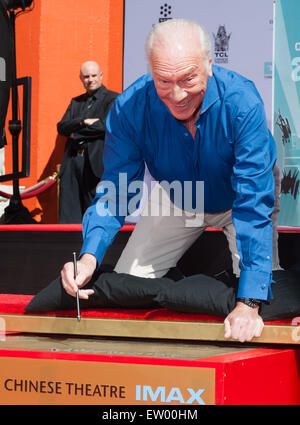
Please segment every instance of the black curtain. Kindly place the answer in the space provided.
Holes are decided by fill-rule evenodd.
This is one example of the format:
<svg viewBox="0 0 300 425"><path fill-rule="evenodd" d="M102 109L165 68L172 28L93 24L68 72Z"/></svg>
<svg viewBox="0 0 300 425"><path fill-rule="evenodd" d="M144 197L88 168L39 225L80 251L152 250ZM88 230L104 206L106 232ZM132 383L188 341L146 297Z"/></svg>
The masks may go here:
<svg viewBox="0 0 300 425"><path fill-rule="evenodd" d="M11 81L12 67L12 41L10 28L10 24L8 14L5 7L5 0L0 0L0 149L6 144L5 130L4 130L10 94Z"/></svg>

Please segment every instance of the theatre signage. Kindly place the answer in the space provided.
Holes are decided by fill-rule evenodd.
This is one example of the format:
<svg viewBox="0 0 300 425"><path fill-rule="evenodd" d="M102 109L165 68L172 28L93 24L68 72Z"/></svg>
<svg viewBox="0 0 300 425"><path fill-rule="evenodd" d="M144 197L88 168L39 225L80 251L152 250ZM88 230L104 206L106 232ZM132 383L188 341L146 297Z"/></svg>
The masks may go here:
<svg viewBox="0 0 300 425"><path fill-rule="evenodd" d="M170 365L127 363L41 358L9 357L0 357L0 405L6 405L11 404L16 405L55 404L68 405L72 404L117 405L147 404L156 405L175 405L194 406L215 404L215 368L176 366Z"/></svg>

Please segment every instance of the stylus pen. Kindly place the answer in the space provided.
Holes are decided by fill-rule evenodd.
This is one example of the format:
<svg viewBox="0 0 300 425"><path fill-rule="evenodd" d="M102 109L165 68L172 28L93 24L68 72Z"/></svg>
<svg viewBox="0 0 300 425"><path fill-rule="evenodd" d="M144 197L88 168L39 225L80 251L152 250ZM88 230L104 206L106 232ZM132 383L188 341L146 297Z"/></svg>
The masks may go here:
<svg viewBox="0 0 300 425"><path fill-rule="evenodd" d="M79 289L77 289L76 295L77 313L77 319L79 322L81 318L80 316L80 312L79 295ZM74 274L74 279L76 279L77 275L77 265L76 252L73 252L73 256Z"/></svg>

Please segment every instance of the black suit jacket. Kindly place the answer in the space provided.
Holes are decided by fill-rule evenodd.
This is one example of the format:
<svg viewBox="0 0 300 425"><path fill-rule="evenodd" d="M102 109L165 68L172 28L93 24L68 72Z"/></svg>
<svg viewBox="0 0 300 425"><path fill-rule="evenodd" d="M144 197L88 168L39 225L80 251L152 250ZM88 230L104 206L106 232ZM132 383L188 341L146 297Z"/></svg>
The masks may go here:
<svg viewBox="0 0 300 425"><path fill-rule="evenodd" d="M58 133L68 137L63 158L61 166L60 174L62 174L73 145L79 142L86 142L87 146L88 154L92 170L96 177L102 178L103 170L103 162L102 160L106 127L106 118L111 107L118 93L108 90L103 84L93 95L94 99L90 109L87 109L86 100L87 102L87 93L83 94L72 99L62 119L57 125ZM89 126L82 125L83 120L87 118L100 118L93 125ZM74 138L69 138L70 134L74 134Z"/></svg>

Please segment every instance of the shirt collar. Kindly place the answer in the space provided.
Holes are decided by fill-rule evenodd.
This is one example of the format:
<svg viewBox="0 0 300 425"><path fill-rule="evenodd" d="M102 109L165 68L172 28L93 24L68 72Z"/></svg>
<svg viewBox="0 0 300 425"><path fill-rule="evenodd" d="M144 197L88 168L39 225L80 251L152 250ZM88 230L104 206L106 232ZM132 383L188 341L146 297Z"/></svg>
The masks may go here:
<svg viewBox="0 0 300 425"><path fill-rule="evenodd" d="M214 75L213 73L213 76L208 78L207 86L206 90L202 104L200 112L200 116L201 115L207 111L219 98L219 93Z"/></svg>
<svg viewBox="0 0 300 425"><path fill-rule="evenodd" d="M92 98L96 98L98 99L102 96L105 89L105 86L102 84L91 96ZM86 93L86 97L88 98L89 97L88 93Z"/></svg>

